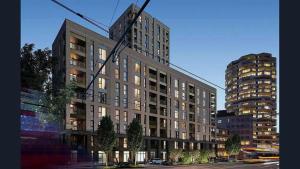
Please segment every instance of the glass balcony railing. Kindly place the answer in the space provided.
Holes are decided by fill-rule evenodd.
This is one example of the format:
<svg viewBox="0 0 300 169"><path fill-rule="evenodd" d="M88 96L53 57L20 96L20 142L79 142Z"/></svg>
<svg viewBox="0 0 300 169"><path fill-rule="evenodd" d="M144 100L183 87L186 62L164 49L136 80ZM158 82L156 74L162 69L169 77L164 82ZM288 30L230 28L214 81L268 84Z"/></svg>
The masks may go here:
<svg viewBox="0 0 300 169"><path fill-rule="evenodd" d="M85 68L86 64L85 66L85 63L77 60L71 59L70 61L70 65L79 66L77 67Z"/></svg>
<svg viewBox="0 0 300 169"><path fill-rule="evenodd" d="M70 44L70 48L81 52L85 53L85 47L81 46L71 42Z"/></svg>

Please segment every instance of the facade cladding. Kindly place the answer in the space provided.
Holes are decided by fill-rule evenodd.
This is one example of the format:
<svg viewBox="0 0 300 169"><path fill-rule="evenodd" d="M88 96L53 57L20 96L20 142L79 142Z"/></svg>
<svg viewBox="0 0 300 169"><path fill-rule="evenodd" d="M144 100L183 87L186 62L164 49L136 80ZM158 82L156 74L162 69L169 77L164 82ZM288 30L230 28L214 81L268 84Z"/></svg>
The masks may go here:
<svg viewBox="0 0 300 169"><path fill-rule="evenodd" d="M252 141L253 127L253 117L251 114L241 115L236 115L232 113L228 113L225 111L218 111L216 119L216 123L217 129L224 129L228 130L229 134L231 136L236 134L240 136L241 140L241 144L243 147L247 146L251 146Z"/></svg>
<svg viewBox="0 0 300 169"><path fill-rule="evenodd" d="M236 115L245 115L249 114L253 116L253 133L252 137L253 141L253 145L269 145L275 142L276 138L276 90L276 58L272 57L270 53L261 53L259 54L251 54L243 56L239 59L230 63L227 67L226 74L226 109L228 113L233 113Z"/></svg>
<svg viewBox="0 0 300 169"><path fill-rule="evenodd" d="M103 116L109 115L113 121L118 138L116 146L111 157L117 158L120 161L127 161L130 156L127 148L126 129L133 118L138 118L142 125L144 130L144 146L137 155L137 160L141 162L156 157L167 160L168 156L168 151L173 148L177 149L181 148L185 150L214 148L215 131L214 118L216 111L216 89L184 74L164 64L159 64L151 58L130 48L125 48L120 54L116 62L109 61L105 66L101 73L97 76L96 80L88 91L88 97L84 100L79 93L84 93L87 86L104 61L115 44L115 41L100 35L69 20L65 20L53 44L53 55L58 60L53 72L53 83L56 88L68 84L73 80L77 82L77 97L73 99L71 104L66 106L66 116L64 120L66 134L64 138L75 150L78 146L85 147L88 151L92 150L96 143L94 136L99 122ZM98 155L100 161L106 158L103 152L99 150Z"/></svg>
<svg viewBox="0 0 300 169"><path fill-rule="evenodd" d="M165 65L169 65L170 45L170 32L168 27L158 20L147 13L146 12L142 12L135 24L133 26L130 32L126 37L126 43L128 43L128 47L131 48L140 53L142 53L146 56L150 57L156 61ZM119 40L121 36L125 31L130 22L132 21L135 15L139 10L140 8L132 4L125 11L117 20L111 27L109 31L109 35L110 39L117 41Z"/></svg>

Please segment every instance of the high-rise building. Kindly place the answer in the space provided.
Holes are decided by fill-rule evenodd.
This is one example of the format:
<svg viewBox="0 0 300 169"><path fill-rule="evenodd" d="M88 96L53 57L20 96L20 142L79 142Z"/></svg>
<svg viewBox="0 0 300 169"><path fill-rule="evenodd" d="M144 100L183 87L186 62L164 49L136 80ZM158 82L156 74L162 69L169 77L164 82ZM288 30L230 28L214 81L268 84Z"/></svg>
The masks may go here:
<svg viewBox="0 0 300 169"><path fill-rule="evenodd" d="M210 148L214 148L214 133L215 129L214 122L214 117L216 113L216 89L174 69L164 64L159 64L150 57L136 51L131 48L125 48L120 54L116 62L109 61L94 82L88 91L87 99L82 98L80 94L84 93L87 86L89 84L115 44L115 41L111 40L69 20L65 20L52 46L53 54L57 61L53 73L53 83L56 88L68 84L72 81L76 81L77 87L76 91L78 94L72 100L71 104L66 106L66 115L64 121L65 134L63 138L75 149L80 146L90 151L95 145L95 136L98 124L103 116L109 115L114 123L116 132L118 137L116 146L110 157L116 158L120 161L127 161L129 157L129 151L127 146L126 129L133 118L138 118L143 127L144 133L144 145L141 150L137 153L137 161L142 161L156 157L163 159L167 159L169 150L181 148L187 150ZM100 162L106 158L103 151L95 152L99 158Z"/></svg>
<svg viewBox="0 0 300 169"><path fill-rule="evenodd" d="M232 62L227 66L226 75L226 108L228 113L233 113L236 115L247 115L249 114L253 116L253 136L252 134L253 144L258 146L269 145L276 140L276 69L276 58L272 57L270 53L261 53L259 54L252 54L246 55Z"/></svg>
<svg viewBox="0 0 300 169"><path fill-rule="evenodd" d="M127 35L125 39L125 44L128 43L128 47L133 49L142 54L149 57L162 64L169 65L170 45L170 31L168 27L158 20L146 12L142 12L138 19L131 29ZM109 35L110 39L117 41L119 40L121 36L125 31L127 27L139 10L140 8L133 4L127 8L124 12L109 29Z"/></svg>

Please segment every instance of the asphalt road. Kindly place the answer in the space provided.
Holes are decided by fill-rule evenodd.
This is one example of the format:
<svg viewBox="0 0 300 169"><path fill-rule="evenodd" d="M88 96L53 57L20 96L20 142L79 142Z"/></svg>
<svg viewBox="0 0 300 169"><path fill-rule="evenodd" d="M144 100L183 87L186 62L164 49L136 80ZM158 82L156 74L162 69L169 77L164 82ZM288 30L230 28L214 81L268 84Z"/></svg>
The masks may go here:
<svg viewBox="0 0 300 169"><path fill-rule="evenodd" d="M226 163L208 164L194 165L190 165L182 166L184 165L177 166L173 166L153 165L149 165L144 168L145 169L158 169L162 168L169 169L279 169L279 165L277 161L276 163L269 163L253 164L233 163ZM75 164L70 166L60 167L54 167L57 169L101 169L105 167L94 165L94 166L90 163L78 163L80 164Z"/></svg>

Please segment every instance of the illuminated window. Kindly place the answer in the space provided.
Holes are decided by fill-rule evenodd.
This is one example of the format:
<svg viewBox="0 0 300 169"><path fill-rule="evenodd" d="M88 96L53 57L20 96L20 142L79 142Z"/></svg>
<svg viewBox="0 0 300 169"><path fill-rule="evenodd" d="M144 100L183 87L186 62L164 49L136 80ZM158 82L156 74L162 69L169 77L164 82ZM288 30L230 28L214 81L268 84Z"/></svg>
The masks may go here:
<svg viewBox="0 0 300 169"><path fill-rule="evenodd" d="M141 67L140 63L135 63L135 72L139 74L141 73Z"/></svg>
<svg viewBox="0 0 300 169"><path fill-rule="evenodd" d="M124 138L123 148L127 148L128 144L127 142L127 138ZM129 156L129 151L128 153L128 158ZM124 151L124 153L125 153L125 152ZM124 158L124 160L125 160L125 159Z"/></svg>
<svg viewBox="0 0 300 169"><path fill-rule="evenodd" d="M174 125L176 130L178 130L179 127L178 122L179 121L174 121Z"/></svg>
<svg viewBox="0 0 300 169"><path fill-rule="evenodd" d="M102 118L102 117L106 116L106 108L101 106L99 106L98 109L98 118Z"/></svg>
<svg viewBox="0 0 300 169"><path fill-rule="evenodd" d="M115 118L118 123L120 120L120 111L119 110L115 110Z"/></svg>
<svg viewBox="0 0 300 169"><path fill-rule="evenodd" d="M174 149L178 149L178 142L176 140L174 143Z"/></svg>
<svg viewBox="0 0 300 169"><path fill-rule="evenodd" d="M106 50L102 48L99 48L98 52L99 50L99 59L102 60L106 60L107 56L106 58Z"/></svg>
<svg viewBox="0 0 300 169"><path fill-rule="evenodd" d="M182 139L186 139L186 132L182 132Z"/></svg>
<svg viewBox="0 0 300 169"><path fill-rule="evenodd" d="M134 108L137 110L141 110L141 102L136 100L134 102Z"/></svg>
<svg viewBox="0 0 300 169"><path fill-rule="evenodd" d="M128 122L128 112L126 111L124 111L124 122Z"/></svg>
<svg viewBox="0 0 300 169"><path fill-rule="evenodd" d="M135 85L141 86L140 85L141 81L140 77L135 75Z"/></svg>
<svg viewBox="0 0 300 169"><path fill-rule="evenodd" d="M140 97L140 89L135 89L134 92L134 96L138 99L140 99L141 95Z"/></svg>
<svg viewBox="0 0 300 169"><path fill-rule="evenodd" d="M99 85L98 84L99 89L106 89L105 80L104 78L100 78L98 79L98 83Z"/></svg>
<svg viewBox="0 0 300 169"><path fill-rule="evenodd" d="M179 96L179 91L177 90L175 90L175 98L178 98Z"/></svg>
<svg viewBox="0 0 300 169"><path fill-rule="evenodd" d="M178 88L179 81L176 79L175 79L174 83L176 84L174 84L175 88Z"/></svg>

